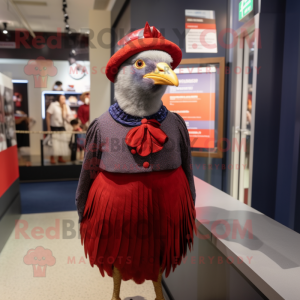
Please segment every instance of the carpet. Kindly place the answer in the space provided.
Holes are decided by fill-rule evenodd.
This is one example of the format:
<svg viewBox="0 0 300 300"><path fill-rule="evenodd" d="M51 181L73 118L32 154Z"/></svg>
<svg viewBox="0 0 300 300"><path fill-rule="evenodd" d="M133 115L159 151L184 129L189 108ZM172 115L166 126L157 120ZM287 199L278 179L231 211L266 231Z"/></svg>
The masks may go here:
<svg viewBox="0 0 300 300"><path fill-rule="evenodd" d="M22 214L40 213L53 212L68 211L72 211L76 210L75 201L75 195L78 183L78 181L59 181L55 182L49 182L27 183L20 183L21 204L22 208Z"/></svg>

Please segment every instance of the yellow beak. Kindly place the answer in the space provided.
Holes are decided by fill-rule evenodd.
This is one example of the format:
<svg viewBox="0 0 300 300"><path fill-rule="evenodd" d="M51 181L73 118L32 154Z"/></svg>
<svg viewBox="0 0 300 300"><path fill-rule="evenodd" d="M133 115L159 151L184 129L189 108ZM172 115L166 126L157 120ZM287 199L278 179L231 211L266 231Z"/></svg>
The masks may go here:
<svg viewBox="0 0 300 300"><path fill-rule="evenodd" d="M174 71L170 68L168 64L161 62L156 65L156 69L152 72L143 76L143 78L149 78L153 80L155 84L163 85L167 85L178 86L179 84L178 78Z"/></svg>

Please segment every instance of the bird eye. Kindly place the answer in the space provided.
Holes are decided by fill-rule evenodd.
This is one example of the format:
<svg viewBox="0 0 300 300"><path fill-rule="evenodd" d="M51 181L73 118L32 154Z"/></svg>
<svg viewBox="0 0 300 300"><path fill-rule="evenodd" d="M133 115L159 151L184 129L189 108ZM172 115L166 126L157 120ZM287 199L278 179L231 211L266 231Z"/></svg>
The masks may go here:
<svg viewBox="0 0 300 300"><path fill-rule="evenodd" d="M141 69L145 67L146 65L144 61L140 59L135 62L135 67L139 69Z"/></svg>

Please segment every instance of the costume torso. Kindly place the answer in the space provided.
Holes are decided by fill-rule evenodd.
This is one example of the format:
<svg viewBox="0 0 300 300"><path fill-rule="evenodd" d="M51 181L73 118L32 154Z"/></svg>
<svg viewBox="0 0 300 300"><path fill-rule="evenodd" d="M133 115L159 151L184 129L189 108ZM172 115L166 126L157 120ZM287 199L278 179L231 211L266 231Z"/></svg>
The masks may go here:
<svg viewBox="0 0 300 300"><path fill-rule="evenodd" d="M125 142L126 136L131 129L141 124L141 118L135 118L126 114L115 105L112 107L119 109L112 111L111 109L92 122L87 133L85 158L76 195L76 202L80 219L81 220L89 190L92 183L101 169L113 173L141 173L158 171L173 170L182 166L188 181L193 199L195 201L195 191L193 178L191 157L189 135L184 120L178 115L168 111L163 107L164 111L161 109L160 113L146 118L157 118L161 123L160 129L166 134L168 138L160 151L145 156L141 156L137 153L133 154L131 149ZM133 126L128 125L133 124Z"/></svg>
<svg viewBox="0 0 300 300"><path fill-rule="evenodd" d="M158 171L175 169L181 166L182 162L181 158L180 139L180 132L178 129L178 119L174 114L168 113L167 117L161 124L160 129L164 131L168 138L161 151L149 154L150 155L144 157L139 155L138 153L132 154L130 148L126 145L125 140L127 133L133 128L122 125L114 120L108 112L107 112L97 119L95 126L99 128L101 143L101 150L102 154L99 168L110 172L129 173L134 173Z"/></svg>

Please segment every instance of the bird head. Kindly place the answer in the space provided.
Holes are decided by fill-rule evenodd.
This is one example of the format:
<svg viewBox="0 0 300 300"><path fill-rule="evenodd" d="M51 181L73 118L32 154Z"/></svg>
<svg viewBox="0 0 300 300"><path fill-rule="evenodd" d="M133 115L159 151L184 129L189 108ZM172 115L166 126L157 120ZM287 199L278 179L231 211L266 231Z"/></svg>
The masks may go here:
<svg viewBox="0 0 300 300"><path fill-rule="evenodd" d="M147 50L134 55L125 61L120 67L115 79L115 97L120 107L127 113L134 116L142 117L151 115L157 112L160 108L162 104L161 99L168 85L178 86L179 82L177 76L171 67L173 60L171 56L166 52L158 50Z"/></svg>
<svg viewBox="0 0 300 300"><path fill-rule="evenodd" d="M115 83L115 97L120 107L127 113L134 116L144 117L149 116L159 111L162 104L161 98L166 89L167 85L173 85L178 86L178 80L176 75L173 70L179 65L182 57L182 51L178 46L164 37L160 31L153 26L151 28L147 21L145 27L130 33L117 42L117 46L121 48L111 57L107 64L105 72L108 79Z"/></svg>

